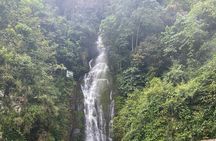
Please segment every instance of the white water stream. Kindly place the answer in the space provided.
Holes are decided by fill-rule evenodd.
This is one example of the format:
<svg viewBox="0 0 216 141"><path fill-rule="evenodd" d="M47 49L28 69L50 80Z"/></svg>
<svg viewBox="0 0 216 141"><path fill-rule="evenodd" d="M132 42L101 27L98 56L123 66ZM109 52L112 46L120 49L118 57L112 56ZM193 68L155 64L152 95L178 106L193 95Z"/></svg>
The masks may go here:
<svg viewBox="0 0 216 141"><path fill-rule="evenodd" d="M85 141L112 141L111 136L112 119L114 114L114 107L113 94L111 88L109 72L109 68L107 62L107 58L106 51L102 42L102 40L100 36L99 37L97 43L97 48L99 52L99 54L97 58L90 61L89 64L90 69L89 73L85 75L84 82L82 86L82 91L84 95L84 104L85 124Z"/></svg>

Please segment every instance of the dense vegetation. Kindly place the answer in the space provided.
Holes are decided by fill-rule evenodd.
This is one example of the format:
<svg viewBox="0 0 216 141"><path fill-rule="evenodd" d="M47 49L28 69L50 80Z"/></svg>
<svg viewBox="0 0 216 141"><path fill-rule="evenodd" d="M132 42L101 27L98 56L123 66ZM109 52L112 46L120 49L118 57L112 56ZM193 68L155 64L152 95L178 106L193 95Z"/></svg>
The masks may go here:
<svg viewBox="0 0 216 141"><path fill-rule="evenodd" d="M85 16L86 11L82 12L84 17L74 16L71 14L67 16L74 8L61 8L57 1L27 0L1 0L0 3L0 89L0 138L9 141L16 140L20 141L27 140L31 141L36 140L68 140L74 136L72 135L74 128L79 128L83 131L83 126L82 122L83 118L82 111L77 111L75 103L80 96L78 88L80 77L84 75L88 70L88 59L96 54L88 53L88 50L93 50L93 45L97 37L97 32L99 25L100 17L94 16L97 14L92 14L93 17ZM73 15L82 10L77 8ZM73 71L73 77L69 76L65 77ZM81 139L83 135L80 135L76 138ZM95 13L98 11L93 9ZM86 22L82 22L84 18Z"/></svg>
<svg viewBox="0 0 216 141"><path fill-rule="evenodd" d="M82 95L80 91L80 84L83 76L88 70L88 61L96 55L95 42L99 33L102 37L108 52L109 62L115 86L115 114L113 129L113 137L115 141L194 141L211 138L216 138L216 59L216 0L102 0L88 1L81 4L74 0L0 0L0 140L11 141L40 141L83 140L84 128L82 106Z"/></svg>
<svg viewBox="0 0 216 141"><path fill-rule="evenodd" d="M103 36L106 44L109 48L110 58L111 64L116 75L116 80L118 92L116 99L116 116L114 120L114 128L115 140L132 141L159 141L186 141L191 140L195 141L203 139L216 138L215 108L216 88L216 75L215 52L216 40L215 36L216 26L216 3L214 0L196 1L177 1L179 0L165 1L137 0L136 2L128 0L118 0L112 2L107 18L102 21L101 30Z"/></svg>

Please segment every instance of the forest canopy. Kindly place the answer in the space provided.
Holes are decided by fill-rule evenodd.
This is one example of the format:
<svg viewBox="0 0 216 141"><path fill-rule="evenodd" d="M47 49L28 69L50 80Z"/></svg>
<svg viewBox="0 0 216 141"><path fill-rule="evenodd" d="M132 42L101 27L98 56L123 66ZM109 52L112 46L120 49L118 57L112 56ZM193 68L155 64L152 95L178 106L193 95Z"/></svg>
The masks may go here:
<svg viewBox="0 0 216 141"><path fill-rule="evenodd" d="M81 89L84 75L89 71L89 61L97 56L96 41L100 34L107 52L110 71L112 78L115 107L115 112L112 135L113 141L196 141L216 138L216 29L216 0L88 0L84 1L72 0L0 0L0 140L7 141L85 141L85 128L83 107L83 95ZM74 74L68 77L67 73Z"/></svg>

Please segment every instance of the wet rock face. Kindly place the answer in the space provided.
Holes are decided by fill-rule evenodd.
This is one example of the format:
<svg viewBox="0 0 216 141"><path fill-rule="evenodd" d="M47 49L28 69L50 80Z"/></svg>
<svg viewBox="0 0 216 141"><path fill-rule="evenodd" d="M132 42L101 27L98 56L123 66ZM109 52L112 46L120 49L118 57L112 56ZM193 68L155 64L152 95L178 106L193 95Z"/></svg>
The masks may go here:
<svg viewBox="0 0 216 141"><path fill-rule="evenodd" d="M81 133L81 129L77 128L76 129L75 128L73 132L74 136L80 135L79 134Z"/></svg>
<svg viewBox="0 0 216 141"><path fill-rule="evenodd" d="M83 141L82 134L82 130L79 128L75 128L72 133L72 137L70 141Z"/></svg>
<svg viewBox="0 0 216 141"><path fill-rule="evenodd" d="M81 90L81 88L79 82L76 82L78 83L74 86L74 90L71 97L71 130L70 141L83 141L84 139L84 117L83 108L84 110L83 103L83 96Z"/></svg>

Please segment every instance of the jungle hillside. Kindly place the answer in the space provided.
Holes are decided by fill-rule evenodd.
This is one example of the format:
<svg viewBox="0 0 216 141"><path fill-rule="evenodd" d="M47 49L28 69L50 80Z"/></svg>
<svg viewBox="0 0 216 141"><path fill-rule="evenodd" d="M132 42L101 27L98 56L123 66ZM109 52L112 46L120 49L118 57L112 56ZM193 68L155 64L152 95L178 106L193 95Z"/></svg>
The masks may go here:
<svg viewBox="0 0 216 141"><path fill-rule="evenodd" d="M216 139L216 0L210 0L0 0L0 141L198 141Z"/></svg>

